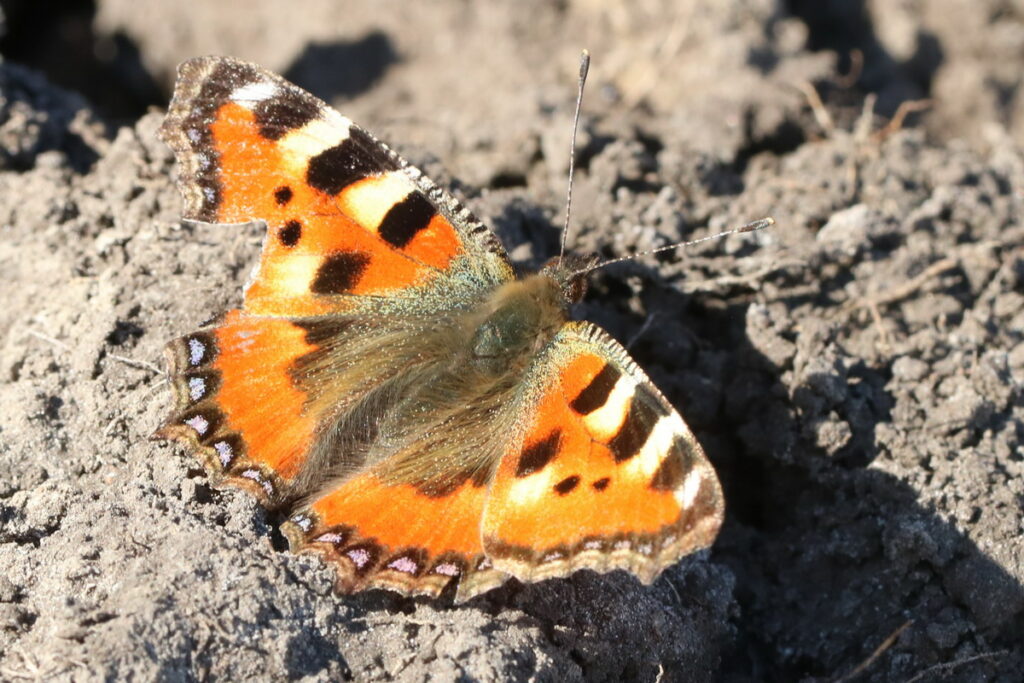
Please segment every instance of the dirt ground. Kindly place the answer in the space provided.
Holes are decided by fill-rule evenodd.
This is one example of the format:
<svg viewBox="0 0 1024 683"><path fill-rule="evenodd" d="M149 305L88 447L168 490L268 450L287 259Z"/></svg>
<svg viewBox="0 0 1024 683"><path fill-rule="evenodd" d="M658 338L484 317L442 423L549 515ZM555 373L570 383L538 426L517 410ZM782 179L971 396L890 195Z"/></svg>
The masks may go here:
<svg viewBox="0 0 1024 683"><path fill-rule="evenodd" d="M837 2L746 0L436 3L232 0L215 3L108 0L50 3L6 0L0 43L0 680L243 680L1021 681L1024 668L1024 7L1019 0L886 0ZM729 516L713 550L683 561L648 588L621 572L505 586L463 605L372 592L339 599L331 593L331 572L314 557L289 555L274 520L243 492L215 490L183 449L147 439L171 405L162 373L163 344L240 301L242 284L258 253L262 231L183 225L171 154L155 137L178 62L199 54L229 54L261 62L331 102L459 194L501 236L517 263L533 267L557 250L578 55L585 46L594 58L581 126L571 246L617 256L772 216L778 224L768 231L707 243L675 257L648 258L600 271L580 312L622 340L695 430L724 482Z"/></svg>

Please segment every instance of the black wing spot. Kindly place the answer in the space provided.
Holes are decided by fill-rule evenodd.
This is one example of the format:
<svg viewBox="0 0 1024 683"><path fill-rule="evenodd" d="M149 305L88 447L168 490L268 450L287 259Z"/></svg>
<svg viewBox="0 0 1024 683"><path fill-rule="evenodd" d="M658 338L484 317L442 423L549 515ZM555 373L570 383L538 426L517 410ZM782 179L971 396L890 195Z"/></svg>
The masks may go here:
<svg viewBox="0 0 1024 683"><path fill-rule="evenodd" d="M682 484L685 473L680 458L671 452L662 462L658 467L651 479L650 484L650 488L657 491L673 491L679 488Z"/></svg>
<svg viewBox="0 0 1024 683"><path fill-rule="evenodd" d="M576 488L580 481L580 475L572 475L564 479L554 486L554 490L560 495L562 496L566 495Z"/></svg>
<svg viewBox="0 0 1024 683"><path fill-rule="evenodd" d="M343 339L345 333L353 323L352 319L330 316L324 316L292 320L294 325L305 331L304 337L307 344L315 348L295 359L288 371L294 385L301 388L305 391L310 391L303 385L308 379L309 369L317 366L324 361Z"/></svg>
<svg viewBox="0 0 1024 683"><path fill-rule="evenodd" d="M336 195L351 184L367 177L389 171L398 170L398 166L382 146L362 130L351 126L348 138L342 142L321 152L310 159L307 169L307 183L316 189L330 195Z"/></svg>
<svg viewBox="0 0 1024 683"><path fill-rule="evenodd" d="M378 235L388 243L398 248L404 248L420 231L425 230L436 213L436 209L420 191L414 191L390 208L378 227Z"/></svg>
<svg viewBox="0 0 1024 683"><path fill-rule="evenodd" d="M253 109L256 123L259 128L259 134L264 138L270 140L278 140L290 132L298 129L320 116L320 106L312 96L286 89L281 89L276 96L259 101Z"/></svg>
<svg viewBox="0 0 1024 683"><path fill-rule="evenodd" d="M362 252L336 252L327 257L319 268L311 286L311 291L316 294L329 295L348 293L358 284L370 262L370 256Z"/></svg>
<svg viewBox="0 0 1024 683"><path fill-rule="evenodd" d="M490 479L490 470L486 468L477 468L475 469L462 469L431 479L418 482L413 482L419 493L431 498L442 498L450 496L468 481L476 488L486 485Z"/></svg>
<svg viewBox="0 0 1024 683"><path fill-rule="evenodd" d="M604 405L615 386L621 376L621 372L610 364L606 364L602 369L580 393L570 402L570 407L579 414L585 415L593 412Z"/></svg>
<svg viewBox="0 0 1024 683"><path fill-rule="evenodd" d="M649 437L659 417L653 408L641 398L641 394L638 390L632 398L628 412L618 432L608 444L616 462L620 463L630 459L638 454Z"/></svg>
<svg viewBox="0 0 1024 683"><path fill-rule="evenodd" d="M530 445L522 451L517 466L515 476L521 478L543 469L554 457L557 453L561 438L561 430L555 429L545 438Z"/></svg>
<svg viewBox="0 0 1024 683"><path fill-rule="evenodd" d="M608 486L610 482L610 477L605 477L592 482L592 486L595 491L601 492L605 490Z"/></svg>
<svg viewBox="0 0 1024 683"><path fill-rule="evenodd" d="M274 196L276 203L280 206L285 206L290 202L293 196L293 190L288 186L280 186L274 192Z"/></svg>
<svg viewBox="0 0 1024 683"><path fill-rule="evenodd" d="M302 231L302 226L300 222L296 220L290 220L278 231L278 236L281 243L286 247L294 247L298 242L301 237Z"/></svg>

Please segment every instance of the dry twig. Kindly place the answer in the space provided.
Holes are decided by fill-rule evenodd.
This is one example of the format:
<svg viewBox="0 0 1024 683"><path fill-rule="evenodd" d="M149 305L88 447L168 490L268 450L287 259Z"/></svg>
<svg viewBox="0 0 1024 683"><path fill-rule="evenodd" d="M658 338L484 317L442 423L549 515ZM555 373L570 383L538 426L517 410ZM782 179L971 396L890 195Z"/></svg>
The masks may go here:
<svg viewBox="0 0 1024 683"><path fill-rule="evenodd" d="M871 655L860 663L860 664L847 674L835 680L833 683L844 683L851 680L862 673L869 667L896 642L899 637L914 621L908 620L887 637L874 651Z"/></svg>
<svg viewBox="0 0 1024 683"><path fill-rule="evenodd" d="M65 351L70 351L71 347L65 343L49 335L31 329L27 329L28 334L53 345Z"/></svg>
<svg viewBox="0 0 1024 683"><path fill-rule="evenodd" d="M107 353L108 357L130 366L151 371L152 372L159 375L164 375L163 371L156 365L147 361L143 361L130 358L110 353Z"/></svg>
<svg viewBox="0 0 1024 683"><path fill-rule="evenodd" d="M895 303L909 297L917 292L931 279L959 265L959 257L946 257L931 264L916 276L902 284L881 293L867 297L863 297L850 303L853 308L880 307Z"/></svg>
<svg viewBox="0 0 1024 683"><path fill-rule="evenodd" d="M904 123L906 118L909 114L929 108L933 102L928 99L921 100L903 101L899 106L891 120L881 129L874 134L873 138L876 142L880 142L902 129Z"/></svg>
<svg viewBox="0 0 1024 683"><path fill-rule="evenodd" d="M951 662L934 665L922 671L906 681L906 683L916 683L924 678L924 677L934 673L947 673L958 667L974 662L1008 655L1010 651L1004 650L991 652L982 653Z"/></svg>
<svg viewBox="0 0 1024 683"><path fill-rule="evenodd" d="M831 137L836 128L833 119L824 104L815 86L810 81L804 81L797 86L805 96L818 124L823 128L826 136Z"/></svg>

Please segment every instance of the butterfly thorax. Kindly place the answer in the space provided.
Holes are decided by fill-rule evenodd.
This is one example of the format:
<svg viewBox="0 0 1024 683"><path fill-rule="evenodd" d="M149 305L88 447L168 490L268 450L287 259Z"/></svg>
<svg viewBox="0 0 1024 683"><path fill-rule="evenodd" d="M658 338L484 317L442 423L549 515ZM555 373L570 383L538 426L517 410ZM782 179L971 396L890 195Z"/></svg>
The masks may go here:
<svg viewBox="0 0 1024 683"><path fill-rule="evenodd" d="M542 272L506 284L495 291L472 316L474 330L468 344L469 358L477 371L490 375L514 372L524 367L527 361L553 338L567 318L567 302L557 281Z"/></svg>
<svg viewBox="0 0 1024 683"><path fill-rule="evenodd" d="M496 289L475 312L475 328L470 345L473 362L481 368L494 373L514 373L522 369L530 358L548 344L568 318L568 306L581 300L586 290L586 275L598 260L598 255L570 253L550 260L539 272L506 284Z"/></svg>

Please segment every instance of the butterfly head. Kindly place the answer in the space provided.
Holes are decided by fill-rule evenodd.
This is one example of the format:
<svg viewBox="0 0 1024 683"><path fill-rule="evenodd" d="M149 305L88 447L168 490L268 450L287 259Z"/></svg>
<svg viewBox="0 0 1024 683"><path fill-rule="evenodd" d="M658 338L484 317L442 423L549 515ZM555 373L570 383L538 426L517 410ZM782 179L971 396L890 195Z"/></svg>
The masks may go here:
<svg viewBox="0 0 1024 683"><path fill-rule="evenodd" d="M568 304L572 304L581 301L587 291L587 277L591 271L600 261L599 255L595 253L584 254L569 252L562 256L550 259L540 270L540 274L549 277L557 283Z"/></svg>

